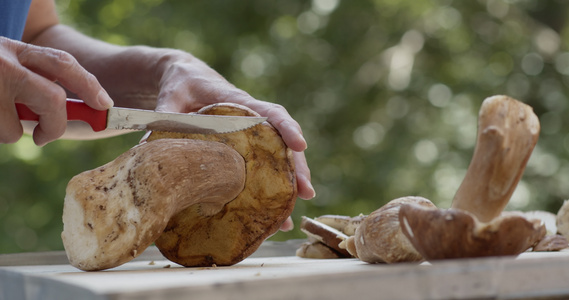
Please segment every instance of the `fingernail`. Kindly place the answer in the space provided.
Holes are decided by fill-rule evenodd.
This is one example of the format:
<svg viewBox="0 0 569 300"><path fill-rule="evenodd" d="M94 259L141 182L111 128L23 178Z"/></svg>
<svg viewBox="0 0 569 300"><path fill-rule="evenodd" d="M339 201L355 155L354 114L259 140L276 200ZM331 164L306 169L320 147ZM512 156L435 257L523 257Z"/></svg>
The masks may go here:
<svg viewBox="0 0 569 300"><path fill-rule="evenodd" d="M114 102L113 101L110 97L105 90L101 90L98 94L97 99L100 105L104 107L105 108L109 108L114 106Z"/></svg>
<svg viewBox="0 0 569 300"><path fill-rule="evenodd" d="M302 134L300 135L302 142L303 140L304 146L304 147L303 151L307 149L308 145L305 139Z"/></svg>

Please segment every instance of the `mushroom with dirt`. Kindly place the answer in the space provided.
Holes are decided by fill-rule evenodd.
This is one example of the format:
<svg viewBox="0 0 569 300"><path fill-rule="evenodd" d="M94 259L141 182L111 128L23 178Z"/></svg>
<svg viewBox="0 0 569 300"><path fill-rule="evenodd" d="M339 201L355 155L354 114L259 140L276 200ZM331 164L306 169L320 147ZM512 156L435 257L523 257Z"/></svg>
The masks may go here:
<svg viewBox="0 0 569 300"><path fill-rule="evenodd" d="M62 238L66 253L72 265L83 270L100 270L115 267L128 261L139 255L161 235L171 217L187 207L194 205L200 206L204 215L211 215L220 211L226 203L230 202L243 190L246 176L244 159L234 150L223 143L192 140L178 140L166 139L136 146L105 165L82 173L72 178L68 184L64 201Z"/></svg>
<svg viewBox="0 0 569 300"><path fill-rule="evenodd" d="M154 242L166 258L184 266L230 265L239 262L254 252L267 237L275 233L293 210L297 193L292 151L287 147L278 132L269 123L265 122L242 131L222 134L181 134L165 132L152 132L145 142L126 152L108 164L75 176L67 186L63 215L64 227L62 239L71 264L82 270L100 270L115 267L134 258ZM259 116L247 107L232 104L216 104L200 109L199 114Z"/></svg>

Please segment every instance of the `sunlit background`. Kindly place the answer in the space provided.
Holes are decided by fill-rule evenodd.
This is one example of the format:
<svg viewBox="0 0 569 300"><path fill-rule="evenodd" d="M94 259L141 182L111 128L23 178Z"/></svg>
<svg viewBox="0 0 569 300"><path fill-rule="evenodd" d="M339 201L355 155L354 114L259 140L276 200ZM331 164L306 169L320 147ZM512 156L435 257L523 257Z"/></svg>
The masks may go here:
<svg viewBox="0 0 569 300"><path fill-rule="evenodd" d="M62 22L96 38L123 45L141 44L187 50L205 61L236 85L257 98L282 104L302 126L309 146L306 152L317 196L313 201L298 201L293 216L296 225L302 215L340 214L353 215L371 212L390 200L405 195L419 195L430 199L440 207L448 207L468 167L475 143L478 110L484 98L497 94L506 94L532 105L542 124L540 139L508 209L527 210L539 209L557 212L563 200L569 197L569 123L567 118L569 77L569 33L566 20L569 2L550 0L427 1L417 0L312 0L193 1L181 0L58 0ZM66 184L73 175L108 162L137 143L142 135L135 134L99 141L58 141L38 149L27 136L14 145L0 145L0 252L61 250L62 210ZM293 232L276 234L272 239L279 240L303 237L296 228Z"/></svg>

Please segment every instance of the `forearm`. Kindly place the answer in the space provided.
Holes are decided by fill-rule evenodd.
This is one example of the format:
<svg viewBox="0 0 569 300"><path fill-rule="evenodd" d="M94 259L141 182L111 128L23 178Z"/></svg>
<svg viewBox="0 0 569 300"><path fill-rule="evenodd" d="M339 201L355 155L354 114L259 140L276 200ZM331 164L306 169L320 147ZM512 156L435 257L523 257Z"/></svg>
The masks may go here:
<svg viewBox="0 0 569 300"><path fill-rule="evenodd" d="M156 105L156 98L159 89L156 69L161 56L151 48L145 47L123 47L106 43L86 36L64 25L55 25L45 30L31 42L37 45L59 49L67 52L74 56L85 69L94 75L115 102L116 106L127 107L134 107L148 109L154 109Z"/></svg>

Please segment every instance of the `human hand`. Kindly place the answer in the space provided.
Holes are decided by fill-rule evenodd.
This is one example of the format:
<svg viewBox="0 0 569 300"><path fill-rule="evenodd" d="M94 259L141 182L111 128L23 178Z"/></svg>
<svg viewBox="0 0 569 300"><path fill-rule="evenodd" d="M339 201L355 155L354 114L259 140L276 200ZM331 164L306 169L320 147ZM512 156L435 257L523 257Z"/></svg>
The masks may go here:
<svg viewBox="0 0 569 300"><path fill-rule="evenodd" d="M0 143L13 143L19 140L24 132L15 107L15 103L21 103L26 105L34 112L39 115L39 121L33 132L33 139L36 144L42 146L58 138L65 132L67 121L65 104L67 96L65 89L77 94L88 105L96 109L102 110L107 109L113 105L112 101L95 77L80 66L78 62L68 53L50 48L36 46L5 38L0 36L0 86L2 90L0 97Z"/></svg>
<svg viewBox="0 0 569 300"><path fill-rule="evenodd" d="M278 130L287 145L294 153L298 191L298 196L302 199L310 199L314 197L315 193L310 180L310 171L304 154L307 144L303 136L300 125L294 120L283 106L276 104L255 99L247 93L235 87L203 62L185 53L179 53L170 56L177 58L163 66L161 70L161 78L156 110L161 111L192 112L212 103L228 102L239 104L249 107L263 116L267 117L269 122ZM288 219L281 228L286 231L292 229L292 222Z"/></svg>

